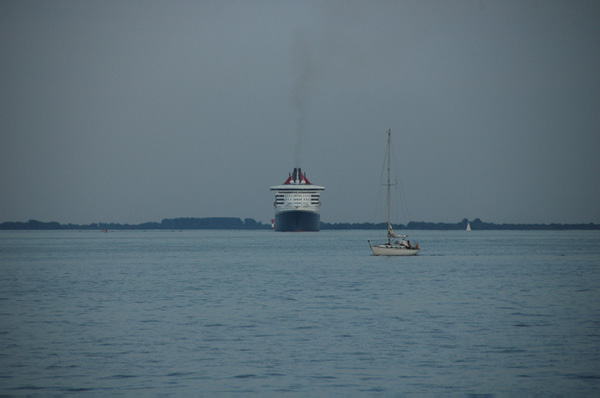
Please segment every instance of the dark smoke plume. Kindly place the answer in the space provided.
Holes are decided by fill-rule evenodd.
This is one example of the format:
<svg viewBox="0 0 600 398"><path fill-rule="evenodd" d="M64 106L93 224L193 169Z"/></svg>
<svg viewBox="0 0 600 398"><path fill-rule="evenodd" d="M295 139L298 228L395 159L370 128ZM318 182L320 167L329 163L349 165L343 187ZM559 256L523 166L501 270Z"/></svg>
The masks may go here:
<svg viewBox="0 0 600 398"><path fill-rule="evenodd" d="M293 79L291 91L291 105L296 113L296 137L294 167L301 167L300 161L305 139L307 119L308 117L308 107L311 99L315 77L315 72L313 56L311 51L310 38L308 34L305 30L299 29L294 32L292 41L291 56Z"/></svg>

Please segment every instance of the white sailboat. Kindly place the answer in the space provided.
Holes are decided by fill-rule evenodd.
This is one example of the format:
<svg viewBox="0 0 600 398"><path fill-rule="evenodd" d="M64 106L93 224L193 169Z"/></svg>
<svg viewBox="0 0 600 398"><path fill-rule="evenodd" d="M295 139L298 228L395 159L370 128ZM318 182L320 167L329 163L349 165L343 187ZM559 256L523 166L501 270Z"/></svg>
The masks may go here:
<svg viewBox="0 0 600 398"><path fill-rule="evenodd" d="M469 222L467 223L466 232L471 232L471 227Z"/></svg>
<svg viewBox="0 0 600 398"><path fill-rule="evenodd" d="M399 235L395 233L392 227L390 219L390 202L391 196L390 189L391 185L390 180L390 168L391 128L388 131L387 156L388 160L387 169L387 238L387 242L380 244L372 244L369 240L369 244L374 255L379 256L409 256L416 255L420 250L417 243L414 247L408 239L408 235Z"/></svg>

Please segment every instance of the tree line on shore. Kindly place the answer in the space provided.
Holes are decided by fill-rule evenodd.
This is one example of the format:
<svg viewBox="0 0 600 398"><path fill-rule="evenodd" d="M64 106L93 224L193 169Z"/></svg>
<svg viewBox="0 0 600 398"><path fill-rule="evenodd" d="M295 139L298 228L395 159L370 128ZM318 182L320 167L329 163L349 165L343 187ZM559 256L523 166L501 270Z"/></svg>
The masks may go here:
<svg viewBox="0 0 600 398"><path fill-rule="evenodd" d="M210 217L206 218L186 218L164 219L160 222L149 222L138 224L100 223L93 223L84 225L76 224L61 224L57 222L44 222L36 220L30 220L26 222L6 222L0 223L0 230L184 230L207 229L242 230L264 230L271 229L271 225L262 223L251 218L219 217ZM399 230L465 230L469 222L473 231L480 230L600 230L600 224L589 223L585 224L500 224L483 222L478 218L472 221L465 219L456 223L448 223L418 222L412 221L405 225L401 224L394 224L394 229ZM387 228L387 223L332 223L320 222L321 230L378 230Z"/></svg>

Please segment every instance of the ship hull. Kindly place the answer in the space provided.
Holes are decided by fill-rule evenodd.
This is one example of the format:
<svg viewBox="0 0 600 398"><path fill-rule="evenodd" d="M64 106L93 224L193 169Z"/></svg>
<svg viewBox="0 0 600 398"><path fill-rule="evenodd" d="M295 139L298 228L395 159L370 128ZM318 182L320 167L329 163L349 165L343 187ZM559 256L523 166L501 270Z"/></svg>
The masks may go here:
<svg viewBox="0 0 600 398"><path fill-rule="evenodd" d="M282 232L315 232L320 230L320 213L301 211L286 211L275 214L275 221L274 230Z"/></svg>

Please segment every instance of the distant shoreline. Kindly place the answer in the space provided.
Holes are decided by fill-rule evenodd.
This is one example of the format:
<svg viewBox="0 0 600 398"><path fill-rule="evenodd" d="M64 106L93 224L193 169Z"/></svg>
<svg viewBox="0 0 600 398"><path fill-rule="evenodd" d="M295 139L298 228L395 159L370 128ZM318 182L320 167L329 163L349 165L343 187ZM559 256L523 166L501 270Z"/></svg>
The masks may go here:
<svg viewBox="0 0 600 398"><path fill-rule="evenodd" d="M208 218L186 218L164 219L160 222L148 222L139 224L97 223L83 225L77 224L61 224L57 222L45 222L34 220L30 220L26 222L6 222L0 223L0 230L197 230L208 229L231 230L270 230L272 225L263 223L250 218L245 219L230 217L210 217ZM471 220L464 219L456 223L410 222L406 225L400 224L394 224L394 228L398 230L465 230L468 222L473 231L482 230L600 230L600 224L589 223L585 224L559 224L555 223L547 224L500 224L483 222L479 219ZM378 230L388 228L386 223L331 223L321 222L321 230Z"/></svg>

